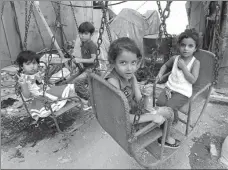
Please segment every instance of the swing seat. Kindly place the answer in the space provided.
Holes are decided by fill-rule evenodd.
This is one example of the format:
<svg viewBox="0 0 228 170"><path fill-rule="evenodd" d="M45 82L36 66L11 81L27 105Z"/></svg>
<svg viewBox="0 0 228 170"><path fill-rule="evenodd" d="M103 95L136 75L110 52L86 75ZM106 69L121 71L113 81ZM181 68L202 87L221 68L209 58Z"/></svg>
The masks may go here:
<svg viewBox="0 0 228 170"><path fill-rule="evenodd" d="M78 108L79 112L82 111L84 105L83 104L80 98L76 96L69 98L65 98L68 100L66 104L59 110L54 112L51 109L51 113L48 117L52 118L59 133L70 133L76 130L79 127L76 127L70 130L71 131L63 132L60 128L57 119L58 117L74 108ZM16 82L15 89L16 94L20 96L23 102L23 104L29 116L32 117L30 113L27 104L33 99L25 100L21 92L21 88L18 82ZM45 105L50 106L51 104L51 102L47 102L46 98L42 96L37 97L35 98L39 100ZM76 119L72 116L69 116L73 119ZM36 124L37 122L36 120L36 123L32 122L32 124ZM62 100L64 100L63 98Z"/></svg>
<svg viewBox="0 0 228 170"><path fill-rule="evenodd" d="M215 80L214 74L215 56L213 53L205 50L200 49L195 53L194 57L200 61L200 68L199 75L197 80L193 86L193 94L192 96L187 103L178 110L180 113L184 114L187 120L187 121L182 118L179 118L179 122L180 121L186 125L186 129L185 134L186 136L190 135L189 127L190 129L191 127L191 132L193 131L205 110L206 106L207 106L212 89L214 80ZM166 73L166 75L162 77L161 83L162 82L167 81L170 74L171 73ZM194 117L194 123L191 123L191 122Z"/></svg>
<svg viewBox="0 0 228 170"><path fill-rule="evenodd" d="M159 125L153 122L144 123L138 124L141 125L139 130L134 133L132 133L131 129L133 125L130 123L129 114L129 110L130 110L127 98L121 91L110 84L100 76L94 73L90 73L88 77L89 83L92 108L95 115L100 125L122 148L142 166L145 168L152 168L162 162L169 158L177 149L164 149L164 144L166 135L167 127L167 121L165 121L165 125L163 129L160 128ZM162 136L162 142L161 146L158 144L157 139Z"/></svg>

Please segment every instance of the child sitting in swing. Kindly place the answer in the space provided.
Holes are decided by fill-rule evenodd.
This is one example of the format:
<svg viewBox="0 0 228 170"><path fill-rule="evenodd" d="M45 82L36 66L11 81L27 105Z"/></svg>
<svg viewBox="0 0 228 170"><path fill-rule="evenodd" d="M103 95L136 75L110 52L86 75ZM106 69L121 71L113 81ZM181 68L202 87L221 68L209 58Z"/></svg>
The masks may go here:
<svg viewBox="0 0 228 170"><path fill-rule="evenodd" d="M176 124L178 121L178 111L183 105L187 103L188 99L192 96L192 86L196 81L198 77L200 68L200 63L194 56L194 54L197 50L199 46L199 36L195 29L187 29L179 35L178 42L180 55L173 56L162 66L157 76L157 81L160 81L165 72L170 68L172 69L171 73L168 78L165 89L161 93L158 98L157 102L157 106L164 106L171 107L174 111L174 123Z"/></svg>
<svg viewBox="0 0 228 170"><path fill-rule="evenodd" d="M60 86L47 86L47 87L44 93L44 87L43 89L44 83L44 74L43 70L40 69L39 65L40 61L39 56L35 52L27 50L27 51L21 51L17 57L16 63L17 62L19 66L18 84L19 83L21 87L21 91L24 98L28 99L32 98L33 99L29 109L32 117L34 119L37 121L40 117L46 117L51 114L51 111L44 108L44 103L39 100L35 97L43 96L50 101L56 101L54 100L70 97L76 96L74 85L75 84L68 84ZM57 111L63 107L66 103L68 99L64 100L61 100L51 104L51 107L53 111Z"/></svg>
<svg viewBox="0 0 228 170"><path fill-rule="evenodd" d="M130 114L130 120L133 124L135 116L132 109L136 104L138 102L142 99L142 94L139 87L137 80L135 76L135 72L137 71L137 67L138 63L141 58L141 54L139 49L136 44L133 40L127 37L122 37L112 42L109 49L108 53L109 61L112 66L109 72L104 77L107 81L115 87L123 92L127 98L131 109ZM168 121L168 125L167 136L165 144L166 147L176 148L179 147L180 141L171 137L169 134L171 125L173 120L173 112L171 108L165 107L157 107L153 111L146 113L142 114L139 119L138 123L150 122L151 121L160 124L164 123L166 117ZM161 138L159 138L157 142L161 143Z"/></svg>

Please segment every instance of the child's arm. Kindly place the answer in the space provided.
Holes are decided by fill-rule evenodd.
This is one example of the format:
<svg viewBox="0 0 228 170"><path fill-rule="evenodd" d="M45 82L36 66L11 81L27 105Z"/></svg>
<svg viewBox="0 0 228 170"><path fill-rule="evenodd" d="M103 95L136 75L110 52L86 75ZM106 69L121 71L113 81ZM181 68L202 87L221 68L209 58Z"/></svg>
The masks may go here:
<svg viewBox="0 0 228 170"><path fill-rule="evenodd" d="M172 67L176 56L171 57L165 64L164 63L160 69L158 74L157 77L158 80L161 80L162 77L167 70L168 68Z"/></svg>
<svg viewBox="0 0 228 170"><path fill-rule="evenodd" d="M186 65L184 61L181 59L179 59L178 63L178 67L182 70L187 81L188 81L192 84L194 84L196 81L198 77L199 73L200 66L200 62L197 60L194 61L193 66L191 71L188 70Z"/></svg>
<svg viewBox="0 0 228 170"><path fill-rule="evenodd" d="M75 58L75 61L78 63L93 63L96 57L97 47L95 44L96 43L90 42L88 45L90 53L91 53L91 58L87 59L79 58Z"/></svg>
<svg viewBox="0 0 228 170"><path fill-rule="evenodd" d="M77 58L73 59L78 63L93 63L96 57L96 54L91 54L91 58L89 59Z"/></svg>
<svg viewBox="0 0 228 170"><path fill-rule="evenodd" d="M148 122L152 121L156 123L161 124L165 121L165 118L161 115L157 114L153 114L147 113L149 114L144 114L140 115L140 118L138 123L141 123ZM135 115L131 114L129 114L130 118L130 122L133 123L134 121L134 119Z"/></svg>
<svg viewBox="0 0 228 170"><path fill-rule="evenodd" d="M26 98L30 98L31 96L31 92L29 90L28 85L25 79L24 79L20 77L18 77L19 78L18 81L19 85L20 84L22 92L22 95Z"/></svg>
<svg viewBox="0 0 228 170"><path fill-rule="evenodd" d="M142 96L140 88L137 80L135 75L133 75L133 89L136 101L139 102L141 100Z"/></svg>

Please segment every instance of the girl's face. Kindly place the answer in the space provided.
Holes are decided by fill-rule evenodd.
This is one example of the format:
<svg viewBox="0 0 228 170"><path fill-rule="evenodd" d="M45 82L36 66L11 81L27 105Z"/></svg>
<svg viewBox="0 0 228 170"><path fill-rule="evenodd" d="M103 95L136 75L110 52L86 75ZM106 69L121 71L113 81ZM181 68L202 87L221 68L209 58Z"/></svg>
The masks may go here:
<svg viewBox="0 0 228 170"><path fill-rule="evenodd" d="M23 63L23 68L24 74L31 75L37 73L38 69L38 64L36 60L32 60L34 61L30 61Z"/></svg>
<svg viewBox="0 0 228 170"><path fill-rule="evenodd" d="M195 42L192 38L188 37L190 38L186 38L182 39L182 40L179 45L179 49L181 56L185 58L193 56L193 54L196 50L196 46Z"/></svg>
<svg viewBox="0 0 228 170"><path fill-rule="evenodd" d="M124 51L119 55L118 55L115 61L114 66L118 74L127 80L131 79L134 74L137 70L137 56L136 54L129 51Z"/></svg>

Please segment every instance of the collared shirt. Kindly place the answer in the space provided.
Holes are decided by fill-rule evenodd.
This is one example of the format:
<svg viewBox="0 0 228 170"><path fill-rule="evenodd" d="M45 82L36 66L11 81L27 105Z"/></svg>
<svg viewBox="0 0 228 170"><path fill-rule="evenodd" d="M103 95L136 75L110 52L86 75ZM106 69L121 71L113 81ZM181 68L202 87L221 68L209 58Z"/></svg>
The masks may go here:
<svg viewBox="0 0 228 170"><path fill-rule="evenodd" d="M85 42L82 42L81 47L81 54L83 59L89 59L91 58L91 54L96 54L97 50L97 46L96 45L92 40L89 40ZM86 69L87 68L93 67L93 63L83 63L83 65Z"/></svg>
<svg viewBox="0 0 228 170"><path fill-rule="evenodd" d="M105 76L105 78L106 80L110 78L114 78L118 80L119 81L120 89L125 95L128 101L129 105L131 109L136 105L136 103L134 99L134 93L132 85L133 87L133 79L130 79L129 81L120 76L116 71L114 67L109 74ZM130 112L131 114L131 111Z"/></svg>

